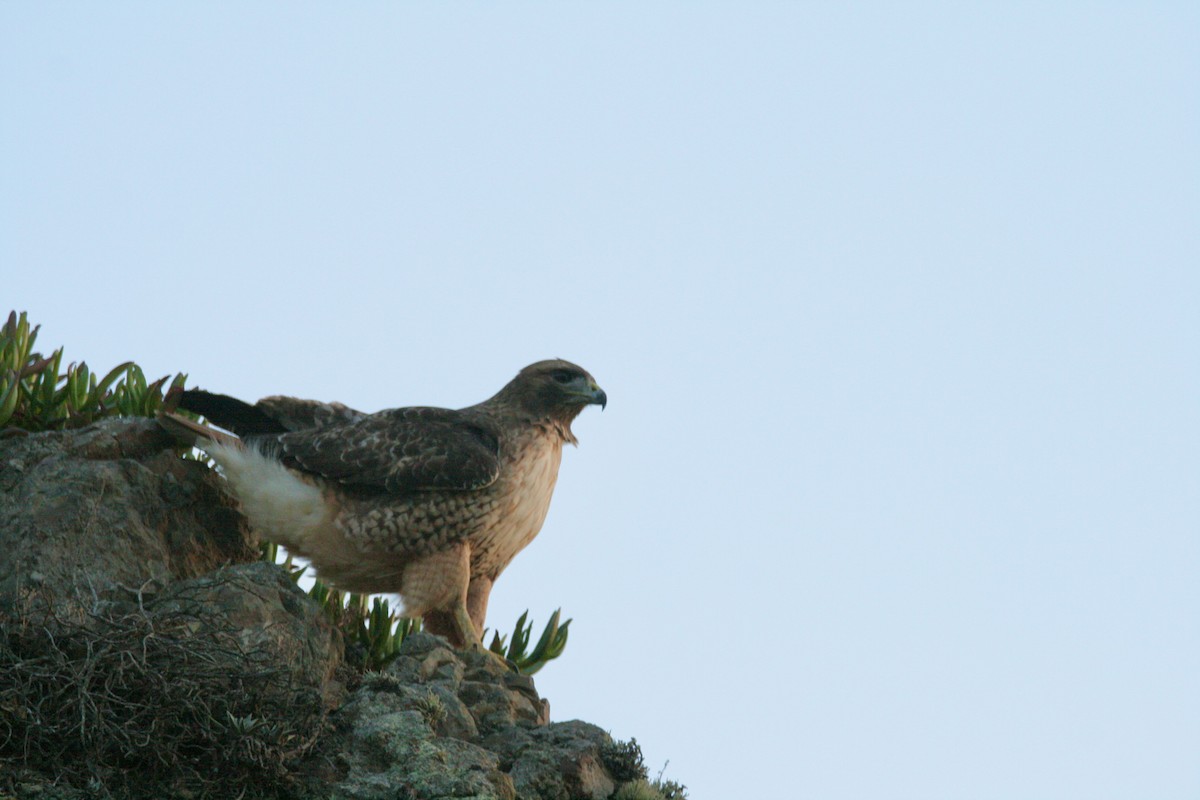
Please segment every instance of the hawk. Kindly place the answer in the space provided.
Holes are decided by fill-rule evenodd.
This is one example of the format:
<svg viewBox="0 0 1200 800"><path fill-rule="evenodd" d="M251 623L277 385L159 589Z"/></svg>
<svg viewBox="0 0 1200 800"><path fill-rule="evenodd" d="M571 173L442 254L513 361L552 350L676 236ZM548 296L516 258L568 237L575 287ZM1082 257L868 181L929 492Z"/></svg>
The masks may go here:
<svg viewBox="0 0 1200 800"><path fill-rule="evenodd" d="M491 587L507 565L538 533L547 514L565 443L578 444L570 424L587 405L606 406L606 394L587 371L565 360L546 360L528 366L489 400L458 410L429 407L404 407L366 414L341 405L273 395L252 405L227 396L198 390L182 391L177 404L236 434L238 439L168 412L159 417L169 431L206 452L220 468L249 521L263 536L310 560L320 578L342 589L362 593L395 593L403 599L405 616L423 618L427 629L446 636L455 646L479 646Z"/></svg>

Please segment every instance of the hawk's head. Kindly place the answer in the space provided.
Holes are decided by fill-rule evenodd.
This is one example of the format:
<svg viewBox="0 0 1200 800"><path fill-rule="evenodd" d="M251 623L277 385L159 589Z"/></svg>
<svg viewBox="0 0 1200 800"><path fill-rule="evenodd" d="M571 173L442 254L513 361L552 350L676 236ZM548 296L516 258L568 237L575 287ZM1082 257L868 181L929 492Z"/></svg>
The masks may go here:
<svg viewBox="0 0 1200 800"><path fill-rule="evenodd" d="M538 362L524 368L499 394L505 399L518 405L520 409L536 418L549 418L569 424L587 405L598 404L605 408L607 399L605 393L587 371L568 361L556 359Z"/></svg>

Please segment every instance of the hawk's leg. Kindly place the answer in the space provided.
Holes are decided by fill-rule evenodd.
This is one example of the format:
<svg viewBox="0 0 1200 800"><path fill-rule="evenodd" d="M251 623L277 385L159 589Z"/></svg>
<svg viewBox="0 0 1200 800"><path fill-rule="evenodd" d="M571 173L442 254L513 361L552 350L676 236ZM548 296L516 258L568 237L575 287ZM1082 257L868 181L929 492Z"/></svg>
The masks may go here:
<svg viewBox="0 0 1200 800"><path fill-rule="evenodd" d="M454 624L456 629L456 638L465 643L467 649L483 649L483 645L481 640L482 630L475 627L467 609L466 601L456 603L453 613Z"/></svg>
<svg viewBox="0 0 1200 800"><path fill-rule="evenodd" d="M495 660L511 671L518 671L516 665L503 656L486 648L481 639L481 627L476 625L473 614L468 610L469 601L456 603L452 610L440 610L427 613L423 618L423 628L428 632L445 637L455 649L482 653Z"/></svg>
<svg viewBox="0 0 1200 800"><path fill-rule="evenodd" d="M490 592L493 585L493 580L485 576L478 576L471 579L468 588L466 602L466 608L473 626L482 636Z"/></svg>
<svg viewBox="0 0 1200 800"><path fill-rule="evenodd" d="M484 629L484 623L490 592L493 585L493 579L481 576L472 579L468 591L465 607L467 618L464 624L469 623L472 629L481 637ZM485 644L480 637L479 642L479 649L494 658L514 673L519 671L517 665L504 656L487 649Z"/></svg>
<svg viewBox="0 0 1200 800"><path fill-rule="evenodd" d="M445 637L453 647L461 649L479 641L481 632L470 625L466 607L470 578L470 545L466 542L458 542L452 548L426 555L407 564L403 572L405 605L423 619L423 627L428 632Z"/></svg>
<svg viewBox="0 0 1200 800"><path fill-rule="evenodd" d="M471 641L480 641L484 626L489 596L493 583L490 578L481 576L470 580L464 605L457 602L456 608L432 611L423 616L423 626L426 631L445 637L456 647L462 648L470 645ZM460 612L468 618L462 620ZM465 636L468 631L472 636Z"/></svg>
<svg viewBox="0 0 1200 800"><path fill-rule="evenodd" d="M453 613L447 610L436 610L425 613L422 618L422 626L424 631L446 638L452 646L460 649L467 644L459 638L458 630Z"/></svg>
<svg viewBox="0 0 1200 800"><path fill-rule="evenodd" d="M456 599L451 606L428 612L423 615L423 628L428 632L445 637L454 648L484 653L502 663L507 669L517 671L516 665L504 657L489 650L481 640L488 602L493 582L491 578L480 576L469 580L463 596Z"/></svg>

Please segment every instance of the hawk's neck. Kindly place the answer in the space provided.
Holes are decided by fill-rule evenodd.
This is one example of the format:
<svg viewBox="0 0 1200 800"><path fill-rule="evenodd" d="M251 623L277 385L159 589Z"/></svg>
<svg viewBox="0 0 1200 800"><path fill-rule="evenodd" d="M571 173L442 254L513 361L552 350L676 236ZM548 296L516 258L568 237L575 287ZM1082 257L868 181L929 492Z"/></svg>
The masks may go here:
<svg viewBox="0 0 1200 800"><path fill-rule="evenodd" d="M540 434L559 443L579 444L571 429L571 423L583 408L574 409L561 413L536 414L522 408L505 403L483 403L473 409L486 414L500 429L513 438L523 438L530 433Z"/></svg>

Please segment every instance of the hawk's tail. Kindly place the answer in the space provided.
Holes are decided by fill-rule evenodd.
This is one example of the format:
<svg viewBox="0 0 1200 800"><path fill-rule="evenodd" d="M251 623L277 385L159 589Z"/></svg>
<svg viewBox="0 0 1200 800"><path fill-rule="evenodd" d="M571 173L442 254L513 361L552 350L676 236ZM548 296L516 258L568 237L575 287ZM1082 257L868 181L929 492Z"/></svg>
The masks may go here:
<svg viewBox="0 0 1200 800"><path fill-rule="evenodd" d="M159 424L180 442L201 449L216 462L253 527L298 555L304 555L311 547L312 536L323 528L330 512L319 488L299 478L278 461L263 452L260 446L170 412L161 412L158 416Z"/></svg>
<svg viewBox="0 0 1200 800"><path fill-rule="evenodd" d="M233 447L242 447L241 441L236 437L199 423L178 414L170 412L160 412L158 416L158 423L180 443L205 449L205 444L213 442Z"/></svg>
<svg viewBox="0 0 1200 800"><path fill-rule="evenodd" d="M189 389L181 392L179 396L179 407L198 414L218 425L243 437L247 436L286 433L289 429L279 421L259 407L229 396L195 389Z"/></svg>

